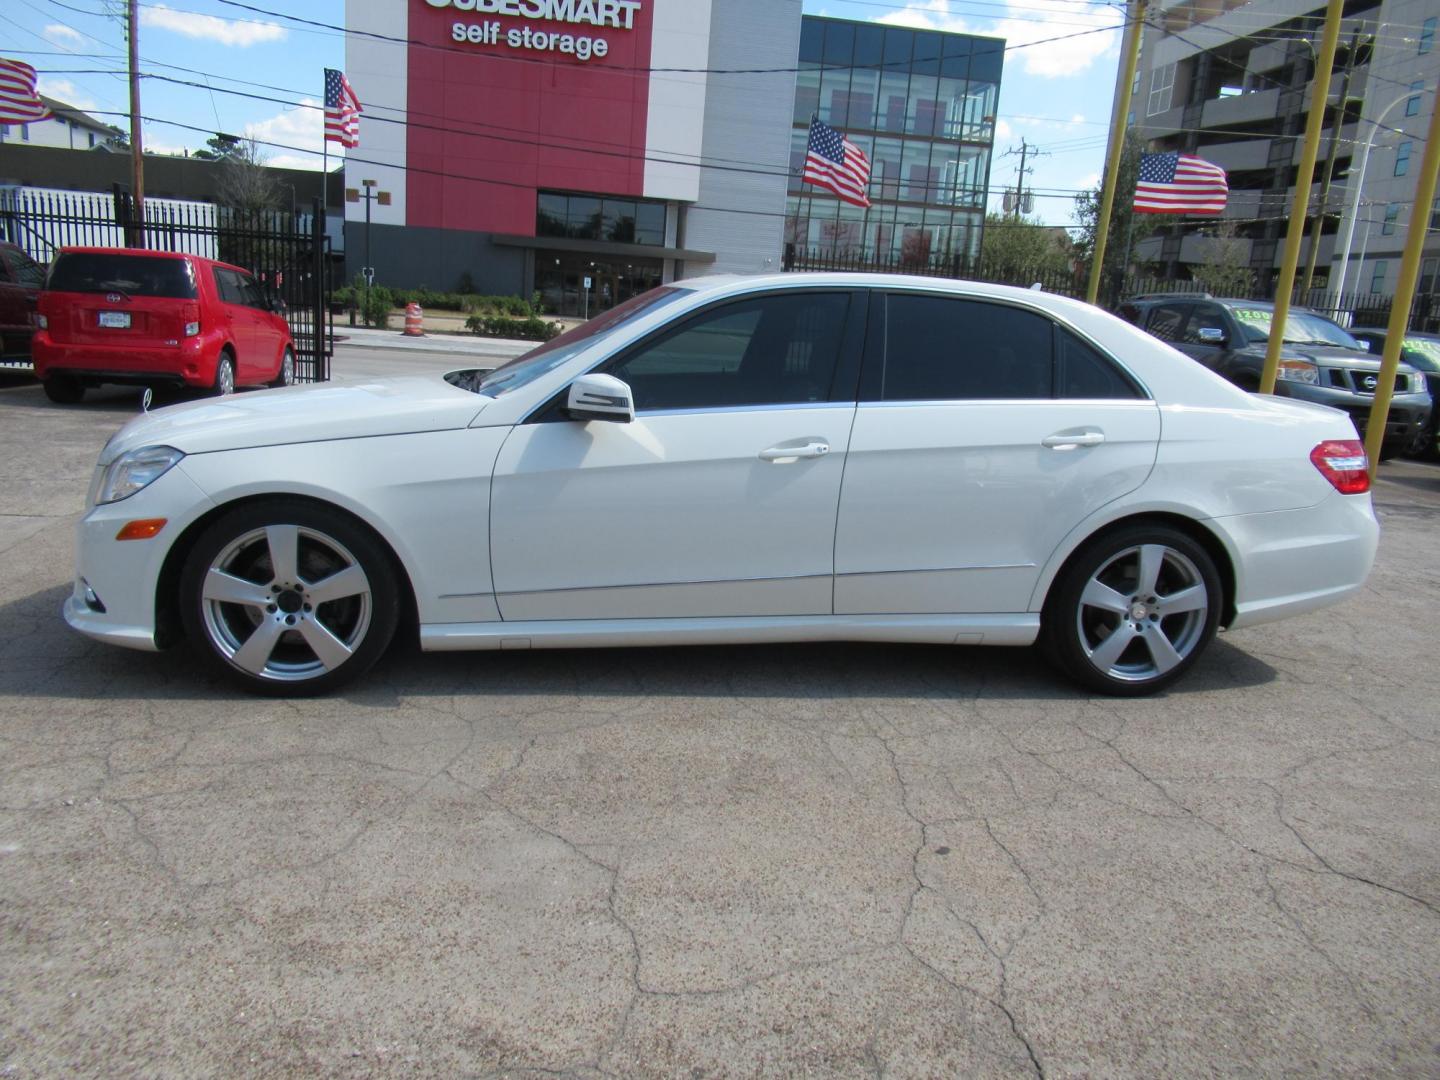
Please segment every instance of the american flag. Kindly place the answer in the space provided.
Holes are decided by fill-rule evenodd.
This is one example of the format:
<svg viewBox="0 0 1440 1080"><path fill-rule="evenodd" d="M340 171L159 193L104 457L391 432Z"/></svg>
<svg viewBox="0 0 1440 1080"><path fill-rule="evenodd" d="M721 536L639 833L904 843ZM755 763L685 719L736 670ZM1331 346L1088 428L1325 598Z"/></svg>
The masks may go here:
<svg viewBox="0 0 1440 1080"><path fill-rule="evenodd" d="M1138 213L1199 214L1220 214L1226 206L1228 187L1226 170L1200 158L1175 152L1142 155L1133 209Z"/></svg>
<svg viewBox="0 0 1440 1080"><path fill-rule="evenodd" d="M809 133L803 180L830 190L847 202L864 207L871 206L866 191L870 173L870 161L859 148L835 129L821 122L816 116L812 118Z"/></svg>
<svg viewBox="0 0 1440 1080"><path fill-rule="evenodd" d="M0 122L24 124L50 118L53 114L40 98L36 90L37 74L33 67L22 61L0 57Z"/></svg>
<svg viewBox="0 0 1440 1080"><path fill-rule="evenodd" d="M340 70L326 68L325 73L325 127L324 140L336 142L348 148L358 147L359 117L362 111L360 103L347 79Z"/></svg>

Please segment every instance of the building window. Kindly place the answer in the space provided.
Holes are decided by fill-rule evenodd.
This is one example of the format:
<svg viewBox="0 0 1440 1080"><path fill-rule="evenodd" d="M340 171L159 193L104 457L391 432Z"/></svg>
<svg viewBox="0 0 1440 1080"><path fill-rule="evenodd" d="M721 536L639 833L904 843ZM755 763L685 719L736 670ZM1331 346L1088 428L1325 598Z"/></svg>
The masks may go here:
<svg viewBox="0 0 1440 1080"><path fill-rule="evenodd" d="M1392 203L1387 205L1382 226L1382 235L1389 236L1395 234L1400 208L1399 203Z"/></svg>
<svg viewBox="0 0 1440 1080"><path fill-rule="evenodd" d="M1413 145L1411 141L1406 141L1399 144L1393 175L1398 178L1407 174Z"/></svg>
<svg viewBox="0 0 1440 1080"><path fill-rule="evenodd" d="M11 131L9 123L0 123L0 138L9 137Z"/></svg>
<svg viewBox="0 0 1440 1080"><path fill-rule="evenodd" d="M26 142L30 141L31 135L29 123L20 125L22 141Z"/></svg>
<svg viewBox="0 0 1440 1080"><path fill-rule="evenodd" d="M1147 108L1147 116L1153 116L1169 110L1172 106L1174 84L1177 64L1170 64L1152 71L1151 87Z"/></svg>
<svg viewBox="0 0 1440 1080"><path fill-rule="evenodd" d="M88 132L88 139L89 147L92 148L96 145L96 135L92 132Z"/></svg>
<svg viewBox="0 0 1440 1080"><path fill-rule="evenodd" d="M1437 285L1437 271L1440 271L1440 259L1430 258L1423 261L1421 267L1418 292L1424 293L1432 291Z"/></svg>
<svg viewBox="0 0 1440 1080"><path fill-rule="evenodd" d="M1420 109L1421 95L1419 92L1424 90L1424 81L1420 80L1411 84L1410 89L1417 92L1413 96L1407 99L1405 113L1406 117L1418 115Z"/></svg>
<svg viewBox="0 0 1440 1080"><path fill-rule="evenodd" d="M1423 21L1418 48L1418 54L1424 55L1432 51L1438 21L1440 21L1440 17L1433 16Z"/></svg>
<svg viewBox="0 0 1440 1080"><path fill-rule="evenodd" d="M665 203L541 191L537 195L536 235L661 246L665 238Z"/></svg>
<svg viewBox="0 0 1440 1080"><path fill-rule="evenodd" d="M1375 264L1370 284L1370 293L1375 294L1383 293L1388 267L1388 260L1378 260Z"/></svg>
<svg viewBox="0 0 1440 1080"><path fill-rule="evenodd" d="M1440 197L1437 197L1432 204L1432 209L1429 226L1429 230L1440 230Z"/></svg>

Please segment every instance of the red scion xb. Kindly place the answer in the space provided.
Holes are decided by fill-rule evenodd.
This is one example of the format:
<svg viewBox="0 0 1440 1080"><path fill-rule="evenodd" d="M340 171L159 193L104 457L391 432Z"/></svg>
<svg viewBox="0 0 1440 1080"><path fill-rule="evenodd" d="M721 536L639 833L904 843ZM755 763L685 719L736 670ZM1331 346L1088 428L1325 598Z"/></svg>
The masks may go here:
<svg viewBox="0 0 1440 1080"><path fill-rule="evenodd" d="M108 383L204 387L219 395L232 392L237 385L288 385L294 378L294 348L288 323L253 276L241 268L190 254L119 248L66 247L56 256L38 303L37 327L32 344L33 367L50 400L60 403L78 403L87 387Z"/></svg>

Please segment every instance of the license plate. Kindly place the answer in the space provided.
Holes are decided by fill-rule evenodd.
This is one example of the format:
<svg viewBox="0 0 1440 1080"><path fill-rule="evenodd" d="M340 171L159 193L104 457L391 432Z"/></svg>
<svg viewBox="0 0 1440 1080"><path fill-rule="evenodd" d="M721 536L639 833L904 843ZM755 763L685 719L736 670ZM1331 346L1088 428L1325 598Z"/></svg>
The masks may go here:
<svg viewBox="0 0 1440 1080"><path fill-rule="evenodd" d="M129 312L101 311L98 315L99 327L116 328L128 329L131 325L131 316Z"/></svg>

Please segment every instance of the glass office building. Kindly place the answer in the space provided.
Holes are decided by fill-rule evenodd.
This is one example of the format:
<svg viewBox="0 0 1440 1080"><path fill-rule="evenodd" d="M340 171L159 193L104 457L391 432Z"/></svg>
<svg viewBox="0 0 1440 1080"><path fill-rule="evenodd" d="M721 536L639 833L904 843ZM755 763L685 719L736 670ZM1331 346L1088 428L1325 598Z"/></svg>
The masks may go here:
<svg viewBox="0 0 1440 1080"><path fill-rule="evenodd" d="M998 39L806 16L802 20L791 146L791 176L787 201L785 241L797 249L840 258L917 263L973 258L978 254L993 146L995 119L1005 45ZM871 160L870 208L849 205L824 189L800 182L811 116L816 114L862 149Z"/></svg>

